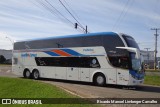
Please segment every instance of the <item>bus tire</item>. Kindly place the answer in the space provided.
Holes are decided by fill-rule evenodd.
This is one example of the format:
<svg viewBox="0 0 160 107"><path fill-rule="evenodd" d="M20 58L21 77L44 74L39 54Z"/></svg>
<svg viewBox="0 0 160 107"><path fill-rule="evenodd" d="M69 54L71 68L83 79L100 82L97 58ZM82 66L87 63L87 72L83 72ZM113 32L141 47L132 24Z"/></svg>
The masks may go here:
<svg viewBox="0 0 160 107"><path fill-rule="evenodd" d="M105 86L106 82L106 79L104 75L105 74L99 73L94 76L94 81L93 81L95 85L100 86Z"/></svg>
<svg viewBox="0 0 160 107"><path fill-rule="evenodd" d="M24 78L30 78L31 76L30 70L29 69L25 69L23 74Z"/></svg>
<svg viewBox="0 0 160 107"><path fill-rule="evenodd" d="M32 78L36 80L39 79L39 72L36 68L35 70L33 70L32 74Z"/></svg>

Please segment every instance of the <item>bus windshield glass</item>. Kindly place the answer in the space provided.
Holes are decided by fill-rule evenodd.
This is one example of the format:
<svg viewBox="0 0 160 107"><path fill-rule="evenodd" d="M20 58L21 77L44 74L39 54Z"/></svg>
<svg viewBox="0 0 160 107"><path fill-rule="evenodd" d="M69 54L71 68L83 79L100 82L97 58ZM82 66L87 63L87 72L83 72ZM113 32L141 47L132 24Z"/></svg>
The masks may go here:
<svg viewBox="0 0 160 107"><path fill-rule="evenodd" d="M131 47L139 49L139 47L135 40L131 37L130 36L122 35L126 42L129 48L130 47Z"/></svg>
<svg viewBox="0 0 160 107"><path fill-rule="evenodd" d="M130 53L131 59L131 61L132 69L136 71L141 72L141 68L142 70L141 65L141 60L136 58L136 54L134 53Z"/></svg>

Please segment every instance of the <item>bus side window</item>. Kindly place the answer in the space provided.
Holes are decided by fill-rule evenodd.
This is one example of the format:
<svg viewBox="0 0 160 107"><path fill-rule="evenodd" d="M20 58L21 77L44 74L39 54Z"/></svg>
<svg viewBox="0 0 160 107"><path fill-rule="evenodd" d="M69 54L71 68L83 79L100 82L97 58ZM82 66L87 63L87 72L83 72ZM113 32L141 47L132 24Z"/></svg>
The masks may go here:
<svg viewBox="0 0 160 107"><path fill-rule="evenodd" d="M129 67L129 59L126 57L120 57L120 62L121 60L120 65L121 66L119 67L124 68L128 69Z"/></svg>
<svg viewBox="0 0 160 107"><path fill-rule="evenodd" d="M67 61L68 63L68 65L66 66L71 67L80 67L79 58L77 57L68 57Z"/></svg>
<svg viewBox="0 0 160 107"><path fill-rule="evenodd" d="M91 57L90 60L90 67L93 68L100 68L100 65L96 57Z"/></svg>
<svg viewBox="0 0 160 107"><path fill-rule="evenodd" d="M110 57L109 59L111 64L116 67L127 69L129 68L129 58L124 56L125 57L121 56L118 56L120 57Z"/></svg>
<svg viewBox="0 0 160 107"><path fill-rule="evenodd" d="M90 57L80 57L80 67L89 68L90 68Z"/></svg>
<svg viewBox="0 0 160 107"><path fill-rule="evenodd" d="M100 65L96 57L81 57L80 60L80 66L86 68L100 68Z"/></svg>

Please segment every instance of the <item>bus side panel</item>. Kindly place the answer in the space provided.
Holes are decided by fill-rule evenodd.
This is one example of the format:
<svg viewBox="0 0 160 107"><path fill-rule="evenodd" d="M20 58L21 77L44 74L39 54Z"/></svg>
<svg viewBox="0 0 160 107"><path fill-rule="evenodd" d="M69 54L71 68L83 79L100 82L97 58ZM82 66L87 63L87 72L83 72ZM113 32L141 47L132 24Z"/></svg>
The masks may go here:
<svg viewBox="0 0 160 107"><path fill-rule="evenodd" d="M56 71L55 74L55 78L58 79L67 79L67 68L65 67L52 67L56 69L54 70ZM53 72L54 72L54 71L50 71Z"/></svg>
<svg viewBox="0 0 160 107"><path fill-rule="evenodd" d="M79 68L77 67L67 67L67 80L76 80L76 81L80 80L79 77L80 77L79 74Z"/></svg>
<svg viewBox="0 0 160 107"><path fill-rule="evenodd" d="M24 62L24 58L22 59L19 53L13 53L13 58L12 62L13 60L12 65L12 72L16 75L23 76L23 74L22 70L24 69L23 62Z"/></svg>
<svg viewBox="0 0 160 107"><path fill-rule="evenodd" d="M55 67L43 66L41 66L39 71L40 73L40 77L47 78L55 78L55 71L56 71Z"/></svg>
<svg viewBox="0 0 160 107"><path fill-rule="evenodd" d="M99 63L100 61L101 69L103 70L106 77L106 83L109 84L117 84L117 79L116 75L117 73L116 68L111 66L108 61L106 57L104 56L102 57L98 57Z"/></svg>
<svg viewBox="0 0 160 107"><path fill-rule="evenodd" d="M21 59L24 59L23 64L22 62L21 67L24 68L20 71L23 72L25 68L26 69L29 69L30 73L32 73L34 69L37 69L39 72L40 68L41 67L37 66L35 59L35 58L38 54L37 52L23 52L25 53L22 52L21 54ZM28 56L22 56L23 55L25 54L28 54ZM32 56L32 55L36 55L36 56Z"/></svg>
<svg viewBox="0 0 160 107"><path fill-rule="evenodd" d="M107 80L106 83L109 84L117 84L116 76L116 72L117 72L115 68L108 68L103 70L106 72L104 72Z"/></svg>
<svg viewBox="0 0 160 107"><path fill-rule="evenodd" d="M90 68L80 68L79 71L80 75L79 73L80 77L80 81L84 81L89 82L90 80Z"/></svg>
<svg viewBox="0 0 160 107"><path fill-rule="evenodd" d="M121 68L117 69L117 84L122 85L128 85L129 83L129 71L125 69L119 69Z"/></svg>
<svg viewBox="0 0 160 107"><path fill-rule="evenodd" d="M15 73L17 75L23 76L23 73L25 69L29 69L29 70L32 74L33 69L38 69L39 71L39 68L36 63L35 61L35 57L36 57L38 53L36 52L13 52L13 64L12 69L14 74Z"/></svg>

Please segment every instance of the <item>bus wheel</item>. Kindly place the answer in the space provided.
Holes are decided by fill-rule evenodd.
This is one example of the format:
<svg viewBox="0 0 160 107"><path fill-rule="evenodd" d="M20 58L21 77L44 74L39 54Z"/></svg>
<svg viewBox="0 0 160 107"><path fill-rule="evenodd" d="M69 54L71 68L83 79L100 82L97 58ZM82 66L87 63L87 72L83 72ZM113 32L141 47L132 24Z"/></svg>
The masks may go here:
<svg viewBox="0 0 160 107"><path fill-rule="evenodd" d="M39 79L39 71L38 70L34 70L32 74L32 78L36 80Z"/></svg>
<svg viewBox="0 0 160 107"><path fill-rule="evenodd" d="M100 74L95 75L94 80L94 84L98 86L104 86L106 84L106 80L104 75L100 73Z"/></svg>
<svg viewBox="0 0 160 107"><path fill-rule="evenodd" d="M29 70L27 69L25 70L24 71L24 77L26 78L30 78L31 74Z"/></svg>

